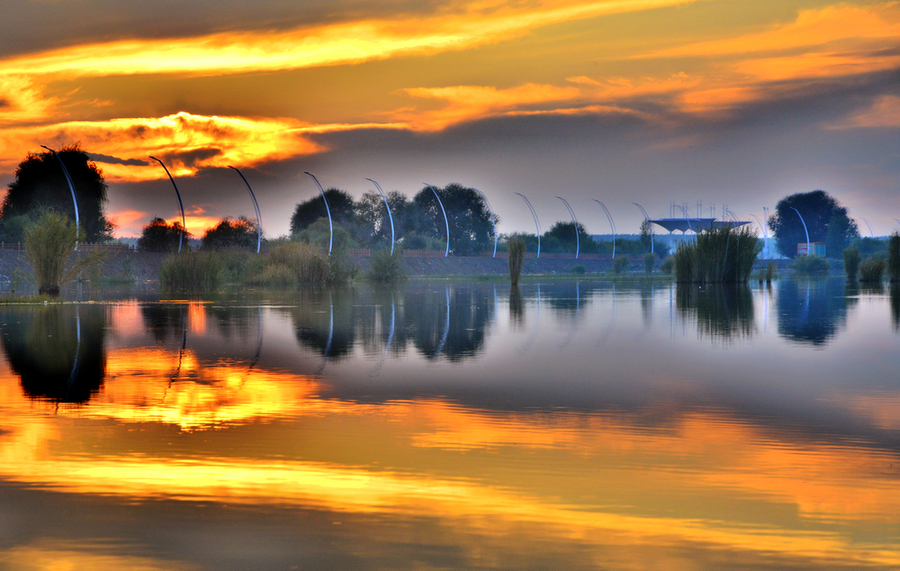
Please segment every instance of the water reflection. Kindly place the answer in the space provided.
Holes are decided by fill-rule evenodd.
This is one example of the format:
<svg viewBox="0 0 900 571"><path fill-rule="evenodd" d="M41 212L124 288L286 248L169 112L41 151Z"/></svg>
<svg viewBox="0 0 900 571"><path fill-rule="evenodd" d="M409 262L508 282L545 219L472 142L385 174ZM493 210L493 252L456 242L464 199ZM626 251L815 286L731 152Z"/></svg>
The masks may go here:
<svg viewBox="0 0 900 571"><path fill-rule="evenodd" d="M676 291L676 306L681 317L685 319L696 321L700 335L727 340L752 336L755 331L755 321L753 295L748 284L717 284L700 287L696 285L678 283Z"/></svg>
<svg viewBox="0 0 900 571"><path fill-rule="evenodd" d="M509 296L509 307L511 323L518 326L523 326L525 322L524 317L524 303L521 291L517 285L511 285Z"/></svg>
<svg viewBox="0 0 900 571"><path fill-rule="evenodd" d="M105 341L106 307L93 305L55 305L10 309L2 312L2 337L4 350L13 371L19 375L22 388L29 397L72 403L86 402L102 385L106 372Z"/></svg>
<svg viewBox="0 0 900 571"><path fill-rule="evenodd" d="M858 303L858 298L852 297L854 290L847 291L843 282L839 280L816 280L800 281L780 280L778 284L778 294L776 300L778 315L778 330L780 335L797 342L819 346L823 345L845 327L848 310Z"/></svg>
<svg viewBox="0 0 900 571"><path fill-rule="evenodd" d="M900 331L900 283L891 283L890 290L890 304L894 331Z"/></svg>

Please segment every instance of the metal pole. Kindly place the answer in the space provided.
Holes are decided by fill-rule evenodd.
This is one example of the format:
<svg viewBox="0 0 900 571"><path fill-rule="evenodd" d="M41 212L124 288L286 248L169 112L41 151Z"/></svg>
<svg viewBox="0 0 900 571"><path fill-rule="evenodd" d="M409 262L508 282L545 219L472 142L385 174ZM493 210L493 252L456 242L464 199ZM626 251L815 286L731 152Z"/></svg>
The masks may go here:
<svg viewBox="0 0 900 571"><path fill-rule="evenodd" d="M174 187L179 204L182 217L182 231L179 240L179 244L178 253L181 253L183 241L186 231L186 225L184 209L182 199L175 183L174 179L163 162L156 157L150 156L150 158L157 161L164 169Z"/></svg>
<svg viewBox="0 0 900 571"><path fill-rule="evenodd" d="M768 237L767 234L767 230L764 225L756 215L751 213L751 215L757 221L761 228L764 234L764 246L763 253L765 259L768 259L768 245L767 241Z"/></svg>
<svg viewBox="0 0 900 571"><path fill-rule="evenodd" d="M490 217L492 223L494 236L494 243L493 258L496 257L498 237L496 229L496 225L492 211L489 203L484 193L477 189L473 188L481 197L485 204L488 208Z"/></svg>
<svg viewBox="0 0 900 571"><path fill-rule="evenodd" d="M366 177L366 179L373 183L378 191L381 195L383 199L386 206L389 217L391 228L392 237L391 240L391 255L393 255L394 249L395 238L394 227L391 210L387 199L385 194L378 183L372 179Z"/></svg>
<svg viewBox="0 0 900 571"><path fill-rule="evenodd" d="M795 207L789 207L796 212L801 220L802 225L803 225L806 236L807 242L807 255L811 255L811 248L809 236L806 224L802 216Z"/></svg>
<svg viewBox="0 0 900 571"><path fill-rule="evenodd" d="M329 223L330 236L329 245L328 255L330 255L332 251L333 239L333 224L329 206L325 193L321 185L315 176L305 170L304 173L310 176L314 181L320 191L322 197L326 207L326 212L328 217Z"/></svg>
<svg viewBox="0 0 900 571"><path fill-rule="evenodd" d="M874 238L874 233L871 226L866 219L862 218L861 218L866 224L870 232L871 237Z"/></svg>
<svg viewBox="0 0 900 571"><path fill-rule="evenodd" d="M446 212L442 203L434 187L427 183L422 183L430 188L433 192L439 204L443 214L445 221L447 240L445 252L445 257L448 257L449 251L450 238L449 231L449 224Z"/></svg>
<svg viewBox="0 0 900 571"><path fill-rule="evenodd" d="M651 241L651 253L654 253L654 244L652 228L652 224L647 213L641 205L635 202L631 204L633 204L639 208L644 216L646 222L647 222L650 233Z"/></svg>
<svg viewBox="0 0 900 571"><path fill-rule="evenodd" d="M613 234L613 245L612 258L615 259L616 243L616 236L617 234L615 226L610 213L603 203L596 199L592 199L596 202L601 206L605 213L611 226ZM651 234L651 254L652 252L652 232ZM648 226L649 228L649 221Z"/></svg>
<svg viewBox="0 0 900 571"><path fill-rule="evenodd" d="M73 182L67 168L66 167L56 151L46 146L42 145L41 146L51 152L57 159L60 164L65 177L69 186L74 206L76 230L76 236L75 248L76 252L78 248L77 233L79 226L79 213Z"/></svg>
<svg viewBox="0 0 900 571"><path fill-rule="evenodd" d="M541 233L539 224L538 219L536 213L529 200L521 193L516 192L514 193L522 197L532 214L536 227L538 244L537 247L537 254L536 258L539 259L540 255L541 237Z"/></svg>
<svg viewBox="0 0 900 571"><path fill-rule="evenodd" d="M575 231L576 239L576 254L575 259L577 260L579 256L580 248L580 239L578 231L578 223L574 213L567 201L559 196L555 196L561 200L569 212L572 218Z"/></svg>
<svg viewBox="0 0 900 571"><path fill-rule="evenodd" d="M236 167L230 166L229 167L237 172L241 177L244 181L247 187L252 199L254 206L256 214L257 220L258 236L257 253L260 253L262 228L261 230L261 216L257 201L251 187L250 187L249 183L240 171Z"/></svg>

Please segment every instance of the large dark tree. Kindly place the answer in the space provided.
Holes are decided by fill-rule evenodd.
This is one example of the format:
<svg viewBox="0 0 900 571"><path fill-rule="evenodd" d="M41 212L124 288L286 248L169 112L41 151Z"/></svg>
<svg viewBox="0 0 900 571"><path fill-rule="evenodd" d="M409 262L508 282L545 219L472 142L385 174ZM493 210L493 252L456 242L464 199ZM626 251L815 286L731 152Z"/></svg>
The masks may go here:
<svg viewBox="0 0 900 571"><path fill-rule="evenodd" d="M576 250L576 246L579 246L579 253L597 253L601 250L600 246L586 231L582 223L577 223L578 231L578 238L576 241L575 228L574 222L566 222L558 221L542 236L542 251L549 253L570 253L574 254Z"/></svg>
<svg viewBox="0 0 900 571"><path fill-rule="evenodd" d="M235 220L225 218L214 227L207 230L202 239L202 248L207 249L250 248L256 249L258 235L256 222L242 216Z"/></svg>
<svg viewBox="0 0 900 571"><path fill-rule="evenodd" d="M450 248L455 255L464 255L487 250L488 246L493 244L493 227L488 209L478 192L471 188L467 188L457 183L452 183L442 189L435 189L445 210L449 222ZM413 202L424 215L416 230L422 234L446 240L446 227L441 207L430 187L426 186L414 197Z"/></svg>
<svg viewBox="0 0 900 571"><path fill-rule="evenodd" d="M182 240L182 228L181 223L177 221L170 225L162 218L156 217L147 225L143 228L141 237L138 241L137 246L138 250L150 252L177 252L178 248L179 242L183 241L182 247L187 247L187 241L191 234L186 231Z"/></svg>
<svg viewBox="0 0 900 571"><path fill-rule="evenodd" d="M327 210L321 195L317 195L297 205L290 221L290 230L292 235L296 235L320 218L328 218ZM355 216L355 206L352 196L345 191L334 188L328 188L325 193L332 219L335 224L353 224Z"/></svg>
<svg viewBox="0 0 900 571"><path fill-rule="evenodd" d="M8 241L17 238L10 232L21 216L36 218L41 211L50 210L61 212L74 221L75 213L71 192L59 161L50 151L38 154L29 153L25 160L20 163L15 174L15 180L9 185L7 194L0 209L0 216L9 228L4 228ZM102 172L77 144L59 149L58 154L72 179L79 210L79 221L87 242L102 242L112 239L113 225L105 218L104 209L107 199L107 186L103 179Z"/></svg>
<svg viewBox="0 0 900 571"><path fill-rule="evenodd" d="M768 224L774 235L779 253L793 259L797 252L797 245L806 242L806 235L800 217L794 209L800 213L809 233L809 242L826 242L826 253L830 256L839 256L842 250L847 247L852 240L859 236L858 229L855 222L848 217L846 208L841 206L838 201L821 189L810 192L793 194L784 198L777 203L775 215L770 218Z"/></svg>

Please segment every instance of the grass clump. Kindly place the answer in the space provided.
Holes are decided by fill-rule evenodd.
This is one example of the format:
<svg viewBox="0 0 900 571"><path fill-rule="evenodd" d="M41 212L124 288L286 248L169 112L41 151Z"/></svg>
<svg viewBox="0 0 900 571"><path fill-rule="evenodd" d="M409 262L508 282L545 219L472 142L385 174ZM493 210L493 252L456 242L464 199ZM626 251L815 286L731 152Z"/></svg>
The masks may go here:
<svg viewBox="0 0 900 571"><path fill-rule="evenodd" d="M855 247L848 247L843 250L842 254L846 276L848 281L856 281L858 274L861 257L859 248Z"/></svg>
<svg viewBox="0 0 900 571"><path fill-rule="evenodd" d="M885 260L879 256L871 256L859 264L859 281L864 283L871 284L875 283L880 284L887 264Z"/></svg>
<svg viewBox="0 0 900 571"><path fill-rule="evenodd" d="M160 287L164 290L173 291L206 291L218 288L223 281L225 266L221 254L216 252L186 252L170 254L160 263L159 276Z"/></svg>
<svg viewBox="0 0 900 571"><path fill-rule="evenodd" d="M620 274L626 270L630 262L629 258L626 256L617 256L613 261L613 265L612 269L615 274Z"/></svg>
<svg viewBox="0 0 900 571"><path fill-rule="evenodd" d="M721 283L734 283L745 282L749 280L755 263L762 249L755 233L747 228L737 229L724 228L699 233L694 241L679 244L674 260L676 280L680 282Z"/></svg>
<svg viewBox="0 0 900 571"><path fill-rule="evenodd" d="M63 285L98 266L104 257L101 252L81 253L75 254L75 247L81 235L73 223L64 214L48 211L43 214L34 222L24 228L24 247L26 260L31 267L34 281L39 293L54 297L58 296Z"/></svg>
<svg viewBox="0 0 900 571"><path fill-rule="evenodd" d="M650 274L652 273L656 263L657 259L655 253L646 253L643 258L644 266L645 273Z"/></svg>
<svg viewBox="0 0 900 571"><path fill-rule="evenodd" d="M526 247L525 241L520 237L516 236L508 239L508 253L509 271L511 283L514 287L518 284L524 263Z"/></svg>
<svg viewBox="0 0 900 571"><path fill-rule="evenodd" d="M675 270L675 259L673 255L668 255L663 261L660 265L660 272L667 275L672 275Z"/></svg>
<svg viewBox="0 0 900 571"><path fill-rule="evenodd" d="M574 275L583 275L586 273L586 269L584 265L574 265L570 270L570 273Z"/></svg>
<svg viewBox="0 0 900 571"><path fill-rule="evenodd" d="M406 279L406 273L402 254L399 249L396 249L393 254L387 248L376 251L372 253L371 264L368 279L374 282L383 283L394 283L402 281Z"/></svg>
<svg viewBox="0 0 900 571"><path fill-rule="evenodd" d="M811 276L828 274L830 267L826 259L821 257L808 255L797 256L791 267L794 271L799 274Z"/></svg>
<svg viewBox="0 0 900 571"><path fill-rule="evenodd" d="M891 282L900 282L900 234L895 232L889 237L888 248L888 255L887 264L888 274Z"/></svg>

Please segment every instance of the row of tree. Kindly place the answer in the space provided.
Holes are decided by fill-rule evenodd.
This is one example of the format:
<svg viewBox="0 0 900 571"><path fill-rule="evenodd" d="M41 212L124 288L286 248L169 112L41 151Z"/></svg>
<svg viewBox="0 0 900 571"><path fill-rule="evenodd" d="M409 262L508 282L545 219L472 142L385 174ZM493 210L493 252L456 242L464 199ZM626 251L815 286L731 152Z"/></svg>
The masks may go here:
<svg viewBox="0 0 900 571"><path fill-rule="evenodd" d="M493 248L493 224L499 221L475 189L454 183L441 188L424 187L410 199L396 190L386 194L390 215L380 194L371 189L356 201L347 191L333 188L324 191L334 226L334 246L376 248L390 246L393 228L395 241L406 249L445 249L447 233L444 212L449 226L450 249L456 256L489 251ZM64 164L77 191L80 223L86 242L103 242L112 240L113 225L106 216L107 188L100 169L77 144L60 149L57 158L50 152L29 155L19 165L0 208L0 242L21 242L24 228L45 211L57 211L74 220L74 203L60 161ZM806 242L807 230L810 242L825 242L828 254L836 256L859 236L857 225L848 215L847 209L823 190L790 195L778 202L775 213L768 223L776 239L779 253L790 258L795 257L797 244ZM319 195L297 205L290 221L291 238L326 245L331 234L325 203ZM582 253L610 253L610 242L595 242L580 223L558 222L541 236L541 252L573 252L578 242ZM204 234L201 245L205 248L253 248L257 242L257 222L241 217L224 219ZM155 217L144 229L137 247L147 251L175 251L180 239L189 237L179 223L169 224ZM643 253L650 249L649 227L643 223L640 240L619 240L616 253ZM537 235L523 236L532 251L536 248ZM657 242L654 249L661 252L666 248Z"/></svg>

